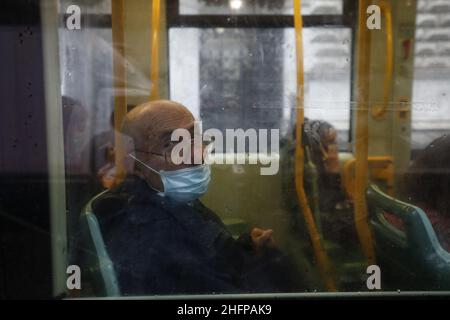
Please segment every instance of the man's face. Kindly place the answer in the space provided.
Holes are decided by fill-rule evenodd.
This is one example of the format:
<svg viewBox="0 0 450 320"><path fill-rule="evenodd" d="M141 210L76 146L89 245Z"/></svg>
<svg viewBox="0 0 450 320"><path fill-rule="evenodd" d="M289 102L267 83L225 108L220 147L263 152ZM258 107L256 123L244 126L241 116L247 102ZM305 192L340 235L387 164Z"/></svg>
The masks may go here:
<svg viewBox="0 0 450 320"><path fill-rule="evenodd" d="M172 171L194 166L200 162L195 163L194 159L200 159L201 164L203 161L203 146L201 142L194 145L194 136L201 141L201 134L198 129L198 124L196 124L193 116L188 112L181 112L171 113L166 110L160 110L163 116L158 119L160 123L155 125L151 126L151 131L147 132L148 140L143 143L144 147L136 150L136 155L138 159L158 172L162 170L167 171ZM163 185L159 174L149 169L144 166L140 166L139 174L143 176L155 189L163 191ZM178 140L172 142L172 133L178 129L185 130L186 135ZM181 142L190 146L190 150L182 149L180 153L172 152L175 147ZM190 163L185 161L180 164L175 159L177 157L183 159L190 158ZM186 156L182 152L189 152ZM197 136L193 135L196 130Z"/></svg>
<svg viewBox="0 0 450 320"><path fill-rule="evenodd" d="M147 152L143 158L144 162L153 168L158 171L163 170L168 171L172 171L181 169L195 165L194 162L194 152L200 152L203 150L198 150L194 148L194 145L191 146L191 163L175 164L172 158L172 149L182 140L176 141L171 141L172 133L177 129L186 129L193 140L194 136L194 121L190 121L189 123L182 123L177 127L173 127L160 132L153 145Z"/></svg>

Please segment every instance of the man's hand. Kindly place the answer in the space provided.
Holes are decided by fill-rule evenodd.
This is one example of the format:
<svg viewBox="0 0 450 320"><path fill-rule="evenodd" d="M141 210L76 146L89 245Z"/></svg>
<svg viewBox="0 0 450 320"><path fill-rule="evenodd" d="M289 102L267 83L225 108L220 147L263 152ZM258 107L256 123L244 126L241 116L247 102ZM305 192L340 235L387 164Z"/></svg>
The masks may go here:
<svg viewBox="0 0 450 320"><path fill-rule="evenodd" d="M255 249L258 250L264 247L274 248L276 246L272 236L273 232L273 230L269 229L266 230L258 228L253 228L250 234Z"/></svg>

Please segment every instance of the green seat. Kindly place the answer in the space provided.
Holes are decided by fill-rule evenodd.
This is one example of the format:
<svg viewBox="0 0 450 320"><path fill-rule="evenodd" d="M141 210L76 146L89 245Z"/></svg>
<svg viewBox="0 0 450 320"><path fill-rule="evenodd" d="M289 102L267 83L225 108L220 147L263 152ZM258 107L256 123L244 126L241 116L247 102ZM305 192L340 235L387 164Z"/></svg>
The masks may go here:
<svg viewBox="0 0 450 320"><path fill-rule="evenodd" d="M80 217L81 236L83 245L82 260L82 269L87 275L93 290L93 294L97 296L120 296L120 291L117 279L112 262L107 252L103 239L97 218L93 211L92 206L94 201L107 192L105 191L91 199L85 207Z"/></svg>
<svg viewBox="0 0 450 320"><path fill-rule="evenodd" d="M395 199L383 193L376 186L372 185L367 189L367 200L369 220L375 239L375 247L378 264L381 268L383 283L390 284L391 289L418 290L450 290L450 254L442 248L431 225L425 212L417 207ZM385 217L386 213L394 216L403 222L403 231L392 225Z"/></svg>

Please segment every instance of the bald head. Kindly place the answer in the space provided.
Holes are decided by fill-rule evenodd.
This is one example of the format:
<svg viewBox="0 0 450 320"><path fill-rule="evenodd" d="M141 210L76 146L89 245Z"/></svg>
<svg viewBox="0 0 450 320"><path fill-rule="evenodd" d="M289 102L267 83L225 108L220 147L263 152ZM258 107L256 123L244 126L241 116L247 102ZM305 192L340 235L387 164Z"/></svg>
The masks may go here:
<svg viewBox="0 0 450 320"><path fill-rule="evenodd" d="M158 100L142 104L136 107L127 114L122 125L122 132L133 140L134 148L139 150L150 150L168 139L167 138L175 129L182 128L191 128L195 119L191 113L186 107L179 103L167 100Z"/></svg>

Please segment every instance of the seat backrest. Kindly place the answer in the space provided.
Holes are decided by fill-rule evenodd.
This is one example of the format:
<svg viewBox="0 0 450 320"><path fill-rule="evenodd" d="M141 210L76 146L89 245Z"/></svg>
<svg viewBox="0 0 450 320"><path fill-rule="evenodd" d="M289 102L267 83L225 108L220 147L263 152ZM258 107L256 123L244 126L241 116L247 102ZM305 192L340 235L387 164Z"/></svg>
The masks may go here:
<svg viewBox="0 0 450 320"><path fill-rule="evenodd" d="M375 237L375 246L377 254L377 261L386 266L388 272L395 274L395 279L404 279L413 289L430 290L450 290L450 254L443 249L440 244L425 212L420 208L393 198L380 191L378 187L371 185L367 191L367 202L369 214L369 221ZM397 228L386 220L385 214L390 214L403 222L404 231Z"/></svg>
<svg viewBox="0 0 450 320"><path fill-rule="evenodd" d="M120 291L113 264L107 252L96 215L93 213L92 205L94 201L107 192L105 191L91 199L85 207L80 217L81 234L83 246L83 270L87 271L89 279L94 289L94 294L101 296L120 296Z"/></svg>

